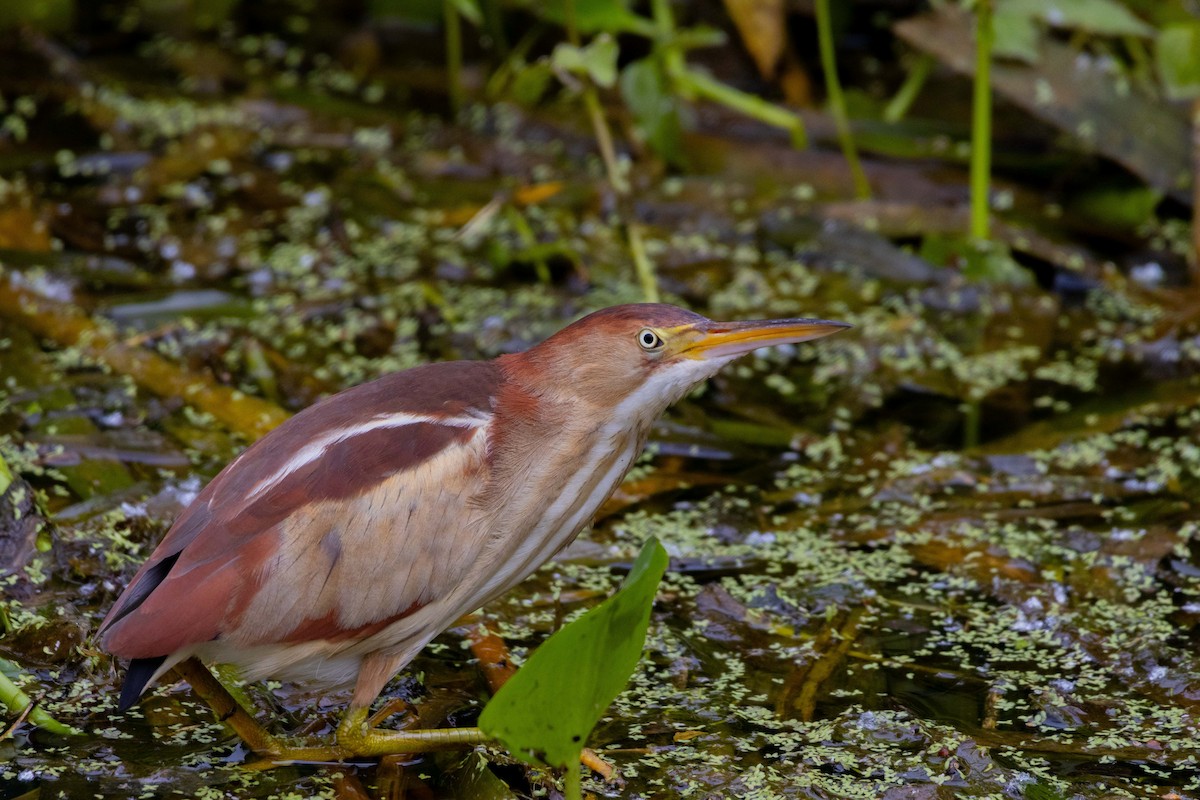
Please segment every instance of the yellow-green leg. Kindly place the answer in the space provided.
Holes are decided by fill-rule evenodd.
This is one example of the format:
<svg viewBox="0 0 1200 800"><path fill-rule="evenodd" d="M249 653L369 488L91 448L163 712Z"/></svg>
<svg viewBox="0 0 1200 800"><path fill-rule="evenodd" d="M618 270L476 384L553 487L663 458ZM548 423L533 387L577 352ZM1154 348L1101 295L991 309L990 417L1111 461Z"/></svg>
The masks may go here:
<svg viewBox="0 0 1200 800"><path fill-rule="evenodd" d="M361 757L372 757L402 753L417 753L446 748L473 746L487 740L479 728L392 730L381 730L368 723L368 709L351 707L346 712L337 730L335 742L329 745L300 746L289 743L271 734L255 720L201 662L192 658L179 663L174 669L212 709L220 721L229 724L248 747L257 755L274 765L302 761L340 761Z"/></svg>
<svg viewBox="0 0 1200 800"><path fill-rule="evenodd" d="M219 721L230 726L255 754L267 759L279 758L285 752L295 750L262 727L225 687L198 659L188 658L175 666L174 671L190 685L194 693L210 706ZM337 756L326 755L324 760L336 760ZM303 757L291 755L292 760L299 760ZM312 755L315 760L321 756Z"/></svg>
<svg viewBox="0 0 1200 800"><path fill-rule="evenodd" d="M409 730L383 730L367 724L368 709L351 707L346 712L338 728L336 740L339 747L359 757L371 757L402 753L418 753L447 748L475 746L488 740L479 728L417 729Z"/></svg>
<svg viewBox="0 0 1200 800"><path fill-rule="evenodd" d="M175 672L189 683L195 693L210 706L220 721L231 726L248 748L264 760L249 767L267 769L297 762L334 762L399 754L410 754L477 745L488 740L479 728L389 730L379 729L376 724L391 715L393 708L387 705L374 717L369 718L369 708L352 706L347 709L338 727L333 744L309 746L295 745L271 734L247 711L218 679L197 659L189 658L174 667ZM581 762L608 781L614 780L614 768L589 749L584 749Z"/></svg>

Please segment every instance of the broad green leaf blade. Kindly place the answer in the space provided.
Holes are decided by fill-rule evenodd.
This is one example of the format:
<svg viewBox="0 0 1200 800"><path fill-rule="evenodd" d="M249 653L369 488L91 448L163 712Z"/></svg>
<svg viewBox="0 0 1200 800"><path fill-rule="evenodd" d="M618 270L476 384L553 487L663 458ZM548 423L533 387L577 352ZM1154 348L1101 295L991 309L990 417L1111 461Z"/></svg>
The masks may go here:
<svg viewBox="0 0 1200 800"><path fill-rule="evenodd" d="M577 762L589 733L625 685L640 659L657 586L668 564L667 554L656 538L648 541L619 590L613 596L554 634L532 654L524 666L494 696L479 718L479 727L488 735L503 743L513 756L529 762L564 767Z"/></svg>
<svg viewBox="0 0 1200 800"><path fill-rule="evenodd" d="M1096 180L1096 184L1072 198L1069 206L1071 215L1081 215L1087 218L1091 224L1113 231L1122 230L1133 231L1153 220L1155 210L1163 198L1163 194L1152 187L1142 185L1128 186L1111 186Z"/></svg>
<svg viewBox="0 0 1200 800"><path fill-rule="evenodd" d="M1029 64L1036 64L1038 56L1037 44L1039 29L1031 16L1020 11L1012 11L1009 6L1002 5L997 8L993 18L993 29L994 35L993 52L996 57L1016 59Z"/></svg>
<svg viewBox="0 0 1200 800"><path fill-rule="evenodd" d="M522 66L515 68L510 92L513 99L519 103L531 106L538 102L546 92L554 76L548 60L543 58L532 64Z"/></svg>
<svg viewBox="0 0 1200 800"><path fill-rule="evenodd" d="M1156 48L1156 58L1159 75L1169 97L1175 100L1193 99L1200 96L1200 22L1188 22L1165 25L1158 37Z"/></svg>
<svg viewBox="0 0 1200 800"><path fill-rule="evenodd" d="M656 30L653 22L629 10L630 0L574 0L574 17L578 32L587 35L605 32L613 34L631 33L648 37L654 37ZM541 19L565 26L567 22L566 0L522 0L521 4Z"/></svg>
<svg viewBox="0 0 1200 800"><path fill-rule="evenodd" d="M647 57L629 64L621 71L620 84L622 96L634 117L637 130L651 148L659 155L676 166L681 166L683 161L682 128L678 100L671 92L661 67L653 57Z"/></svg>
<svg viewBox="0 0 1200 800"><path fill-rule="evenodd" d="M552 52L551 63L560 70L588 77L596 84L607 89L615 83L617 74L618 46L615 40L607 34L601 34L584 47L579 47L564 43L559 43Z"/></svg>
<svg viewBox="0 0 1200 800"><path fill-rule="evenodd" d="M1155 33L1154 28L1139 18L1116 0L1003 0L997 6L997 12L1020 14L1036 17L1054 28L1084 31L1095 35L1116 36L1152 37Z"/></svg>

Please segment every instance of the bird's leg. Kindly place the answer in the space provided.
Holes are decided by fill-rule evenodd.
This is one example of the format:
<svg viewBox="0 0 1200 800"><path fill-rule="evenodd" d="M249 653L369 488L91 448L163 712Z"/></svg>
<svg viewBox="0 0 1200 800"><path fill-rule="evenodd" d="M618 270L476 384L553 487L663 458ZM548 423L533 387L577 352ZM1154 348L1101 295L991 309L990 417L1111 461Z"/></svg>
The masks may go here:
<svg viewBox="0 0 1200 800"><path fill-rule="evenodd" d="M370 757L400 753L417 753L446 748L473 746L487 740L479 728L392 730L380 730L374 726L396 710L394 705L386 703L377 719L369 720L367 707L351 703L339 726L335 744L323 746L294 746L268 732L232 695L220 681L196 658L188 658L174 667L176 673L190 684L195 694L208 704L220 721L231 726L248 748L272 765L288 762L317 761L338 761L359 757Z"/></svg>
<svg viewBox="0 0 1200 800"><path fill-rule="evenodd" d="M270 733L237 701L223 684L195 657L183 660L173 668L178 675L188 682L194 693L209 705L220 722L227 724L233 729L249 749L259 756L270 761L333 761L345 759L349 754L337 746L315 747L293 747Z"/></svg>
<svg viewBox="0 0 1200 800"><path fill-rule="evenodd" d="M247 746L257 754L267 756L275 753L282 749L281 743L255 720L219 680L198 659L191 657L174 666L174 672L189 684L195 694L211 708L220 723L229 724Z"/></svg>
<svg viewBox="0 0 1200 800"><path fill-rule="evenodd" d="M392 730L375 727L376 719L368 719L370 706L390 679L407 659L404 653L375 652L364 657L349 706L337 731L337 745L356 756L369 757L402 753L415 753L451 747L471 746L487 741L484 735L478 728Z"/></svg>
<svg viewBox="0 0 1200 800"><path fill-rule="evenodd" d="M382 730L368 725L368 708L351 704L337 730L337 746L353 756L360 757L371 757L401 753L417 753L449 748L474 746L489 741L479 728L420 729L406 730Z"/></svg>

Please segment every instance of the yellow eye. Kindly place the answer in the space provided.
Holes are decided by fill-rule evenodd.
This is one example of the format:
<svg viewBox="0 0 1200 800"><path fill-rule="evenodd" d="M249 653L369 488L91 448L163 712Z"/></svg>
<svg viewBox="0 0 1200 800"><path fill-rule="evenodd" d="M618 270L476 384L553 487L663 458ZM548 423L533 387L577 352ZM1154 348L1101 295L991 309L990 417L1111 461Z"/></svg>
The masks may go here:
<svg viewBox="0 0 1200 800"><path fill-rule="evenodd" d="M639 344L644 350L651 351L657 350L663 347L664 342L660 336L654 331L650 329L642 329L638 334L637 338Z"/></svg>

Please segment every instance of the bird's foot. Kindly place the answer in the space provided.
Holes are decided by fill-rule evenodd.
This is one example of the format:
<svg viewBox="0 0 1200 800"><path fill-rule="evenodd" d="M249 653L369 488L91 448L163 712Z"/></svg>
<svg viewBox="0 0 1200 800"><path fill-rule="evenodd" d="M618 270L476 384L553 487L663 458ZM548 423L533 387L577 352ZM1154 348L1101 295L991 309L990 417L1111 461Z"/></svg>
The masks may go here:
<svg viewBox="0 0 1200 800"><path fill-rule="evenodd" d="M404 701L390 701L368 719L367 709L349 708L338 728L336 744L357 757L372 757L399 754L411 754L460 747L469 747L485 743L489 738L478 728L465 728L386 730L378 729L377 724L396 712L410 708ZM613 766L589 748L584 748L580 759L582 764L596 773L608 784L622 781Z"/></svg>
<svg viewBox="0 0 1200 800"><path fill-rule="evenodd" d="M384 721L393 716L401 713L405 714L405 721L398 726L402 729L416 724L418 717L418 710L404 698L394 697L386 700L379 710L369 716L365 724L368 729L378 728Z"/></svg>
<svg viewBox="0 0 1200 800"><path fill-rule="evenodd" d="M176 671L190 683L196 693L210 705L220 721L231 726L249 749L263 760L246 766L253 768L266 769L297 762L336 762L398 754L409 754L456 747L472 747L488 740L479 728L384 730L376 726L395 713L411 709L407 703L398 699L389 701L370 717L367 708L348 708L337 730L335 742L327 745L297 746L271 734L246 711L219 681L196 659L187 659L175 667ZM609 782L613 780L614 768L590 750L584 750L582 762Z"/></svg>
<svg viewBox="0 0 1200 800"><path fill-rule="evenodd" d="M469 747L486 742L487 738L479 728L418 729L402 730L382 730L372 724L380 715L368 721L368 709L351 707L347 711L337 731L337 747L349 753L351 757L373 757L401 753L417 753L456 747Z"/></svg>

